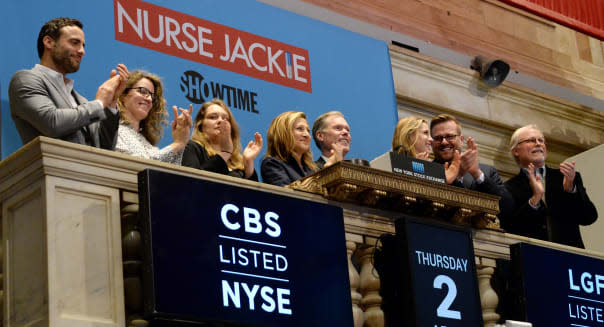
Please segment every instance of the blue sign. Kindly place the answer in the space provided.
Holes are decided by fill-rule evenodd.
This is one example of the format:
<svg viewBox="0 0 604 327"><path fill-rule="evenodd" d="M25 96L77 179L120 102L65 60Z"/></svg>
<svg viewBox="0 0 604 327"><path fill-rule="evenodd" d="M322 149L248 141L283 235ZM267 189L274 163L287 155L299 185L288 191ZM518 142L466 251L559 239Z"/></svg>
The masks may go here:
<svg viewBox="0 0 604 327"><path fill-rule="evenodd" d="M602 326L604 322L604 261L594 258L524 243L520 243L511 246L512 264L516 278L517 284L520 302L526 304L521 308L519 316L513 318L527 321L536 326L580 326L589 327Z"/></svg>
<svg viewBox="0 0 604 327"><path fill-rule="evenodd" d="M396 235L385 234L380 237L382 247L376 250L374 257L375 266L381 276L381 294L383 298L383 308L387 326L442 327L453 327L482 326L482 314L477 282L472 239L470 230L440 223L421 221L417 218L403 217L395 221Z"/></svg>
<svg viewBox="0 0 604 327"><path fill-rule="evenodd" d="M26 1L5 1L0 12L0 25L7 31L2 38L5 51L0 52L0 72L2 120L2 159L22 146L10 115L7 87L13 74L18 70L31 68L39 62L36 49L36 40L41 27L47 21L56 17L76 17L84 23L87 50L78 73L67 75L75 81L74 89L89 99L94 98L98 86L108 78L110 70L120 63L126 64L130 70L144 69L162 77L168 106L186 107L192 102L195 107L194 116L202 102L217 97L225 99L240 126L242 145L253 139L254 132L260 132L266 141L266 132L272 119L282 112L292 110L306 112L310 126L321 113L333 110L342 111L351 127L353 137L349 158L374 158L388 149L397 118L397 110L388 48L386 43L255 1L243 0L183 0L179 1L157 0L122 0L85 2L73 0L56 2L37 2L35 6ZM172 142L168 127L159 145L164 146ZM257 169L267 146L256 161ZM319 157L319 150L313 146L314 157Z"/></svg>
<svg viewBox="0 0 604 327"><path fill-rule="evenodd" d="M172 326L177 326L177 320L185 321L233 323L252 326L337 326L348 327L353 325L342 209L333 206L157 171L145 170L139 174L139 192L145 249L146 316L150 319L174 319Z"/></svg>
<svg viewBox="0 0 604 327"><path fill-rule="evenodd" d="M410 270L412 295L415 306L415 321L413 326L443 326L452 327L483 326L482 314L475 267L473 245L470 231L445 225L432 225L409 219L400 219L396 222L397 236L406 239L406 245Z"/></svg>

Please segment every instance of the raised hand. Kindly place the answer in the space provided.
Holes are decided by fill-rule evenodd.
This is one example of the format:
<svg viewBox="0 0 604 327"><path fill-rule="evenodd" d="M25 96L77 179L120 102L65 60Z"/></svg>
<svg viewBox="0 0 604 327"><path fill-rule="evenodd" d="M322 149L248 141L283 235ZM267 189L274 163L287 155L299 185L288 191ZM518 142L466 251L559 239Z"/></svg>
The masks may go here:
<svg viewBox="0 0 604 327"><path fill-rule="evenodd" d="M254 135L254 140L249 142L245 149L244 149L242 154L244 163L245 173L245 178L249 178L253 174L254 170L254 161L259 154L262 149L263 141L262 137L260 133L256 132Z"/></svg>
<svg viewBox="0 0 604 327"><path fill-rule="evenodd" d="M347 155L348 149L348 145L344 145L339 143L340 142L336 142L332 144L332 149L330 150L330 154L324 166L324 168L332 165L340 161L344 160L346 153Z"/></svg>
<svg viewBox="0 0 604 327"><path fill-rule="evenodd" d="M193 111L193 107L191 103L188 110L174 106L172 107L173 113L175 118L174 119L171 126L172 128L172 136L174 140L174 147L179 150L185 147L190 135L190 130L192 126L192 120L191 116ZM178 113L180 109L180 115Z"/></svg>
<svg viewBox="0 0 604 327"><path fill-rule="evenodd" d="M114 104L116 92L119 86L121 81L121 77L117 74L115 70L112 70L110 74L110 78L102 84L99 87L96 94L95 100L100 100L105 108L110 105Z"/></svg>
<svg viewBox="0 0 604 327"><path fill-rule="evenodd" d="M444 164L446 180L447 184L452 184L457 178L459 174L461 162L460 155L458 150L455 150L451 163L447 162Z"/></svg>
<svg viewBox="0 0 604 327"><path fill-rule="evenodd" d="M543 185L541 181L543 177L539 174L535 177L535 170L536 168L533 163L530 163L527 168L528 172L529 184L533 193L532 197L529 199L529 203L534 206L537 206L543 197L545 191Z"/></svg>
<svg viewBox="0 0 604 327"><path fill-rule="evenodd" d="M119 65L116 67L117 71L113 69L110 73L110 78L117 76L121 79L115 90L112 101L107 105L112 108L117 108L117 100L120 95L124 92L129 76L129 72L126 66L122 64L117 64Z"/></svg>
<svg viewBox="0 0 604 327"><path fill-rule="evenodd" d="M461 155L460 176L457 177L463 176L468 171L475 179L479 178L481 173L478 162L478 148L472 137L469 137L466 145L466 150Z"/></svg>
<svg viewBox="0 0 604 327"><path fill-rule="evenodd" d="M572 162L565 162L560 164L560 171L563 175L563 187L566 192L572 192L574 188L574 181L576 174L575 167L575 163L574 161Z"/></svg>
<svg viewBox="0 0 604 327"><path fill-rule="evenodd" d="M421 152L416 154L416 158L418 159L425 160L429 160L430 153L429 149L428 151Z"/></svg>

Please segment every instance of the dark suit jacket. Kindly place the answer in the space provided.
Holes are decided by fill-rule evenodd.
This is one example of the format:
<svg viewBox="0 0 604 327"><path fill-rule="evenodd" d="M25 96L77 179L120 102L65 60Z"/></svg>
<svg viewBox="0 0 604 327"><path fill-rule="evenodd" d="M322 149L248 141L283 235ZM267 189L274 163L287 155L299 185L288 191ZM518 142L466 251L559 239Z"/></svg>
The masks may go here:
<svg viewBox="0 0 604 327"><path fill-rule="evenodd" d="M533 238L584 248L583 242L580 234L579 225L589 225L597 219L597 210L589 198L583 185L580 174L576 173L575 179L576 193L565 192L562 185L563 175L559 170L547 167L545 182L546 191L545 198L547 205L542 202L539 209L534 209L529 205L528 201L532 194L528 178L525 172L521 170L519 174L509 180L504 184L507 191L505 198L501 201L502 205L500 218L502 226L508 232Z"/></svg>
<svg viewBox="0 0 604 327"><path fill-rule="evenodd" d="M480 184L478 184L470 173L465 174L462 179L462 183L456 181L451 185L490 194L501 196L505 193L503 182L498 174L497 169L492 166L484 164L479 164L480 169L484 174L484 181ZM445 163L436 160L434 161L443 164Z"/></svg>
<svg viewBox="0 0 604 327"><path fill-rule="evenodd" d="M66 93L42 70L37 66L32 69L19 71L12 77L9 88L11 115L24 144L39 136L46 136L82 144L113 150L117 140L117 132L119 124L119 113L113 113L108 108L104 108L97 102L89 102L74 90L72 93L78 105L73 107Z"/></svg>
<svg viewBox="0 0 604 327"><path fill-rule="evenodd" d="M182 165L185 166L208 171L241 178L245 178L245 171L241 170L234 170L230 171L226 163L222 157L218 155L210 156L205 148L198 143L192 140L189 140L185 148L182 159ZM253 174L248 178L249 180L258 181L258 177L256 171L254 170Z"/></svg>
<svg viewBox="0 0 604 327"><path fill-rule="evenodd" d="M324 166L326 162L321 155L315 162L315 165L316 163L318 169L322 169Z"/></svg>
<svg viewBox="0 0 604 327"><path fill-rule="evenodd" d="M291 155L286 163L285 162L273 157L265 157L261 164L261 174L263 182L266 183L279 186L283 186L288 185L297 180L313 172L312 170L304 165L302 171L296 160Z"/></svg>

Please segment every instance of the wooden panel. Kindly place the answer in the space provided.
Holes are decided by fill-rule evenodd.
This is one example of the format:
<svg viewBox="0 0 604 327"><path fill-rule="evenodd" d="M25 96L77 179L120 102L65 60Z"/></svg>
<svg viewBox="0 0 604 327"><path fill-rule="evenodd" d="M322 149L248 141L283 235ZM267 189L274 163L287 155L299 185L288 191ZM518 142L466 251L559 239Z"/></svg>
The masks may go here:
<svg viewBox="0 0 604 327"><path fill-rule="evenodd" d="M592 61L591 48L589 38L588 36L580 33L576 33L576 39L578 51L579 58L586 61L591 63Z"/></svg>
<svg viewBox="0 0 604 327"><path fill-rule="evenodd" d="M604 65L591 54L591 38L582 35L580 42L581 49L577 49L577 41L575 36L570 37L566 31L575 32L565 27L493 0L455 0L451 1L405 0L385 0L381 1L363 0L302 0L381 27L430 42L471 56L482 55L507 61L513 69L600 99L604 99ZM579 66L575 61L582 61Z"/></svg>

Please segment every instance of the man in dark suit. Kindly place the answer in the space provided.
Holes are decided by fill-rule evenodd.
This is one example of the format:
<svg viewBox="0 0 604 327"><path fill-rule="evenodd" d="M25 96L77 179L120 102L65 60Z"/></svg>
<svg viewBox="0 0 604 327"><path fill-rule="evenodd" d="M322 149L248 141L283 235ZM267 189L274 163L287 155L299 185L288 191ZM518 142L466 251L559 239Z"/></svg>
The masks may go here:
<svg viewBox="0 0 604 327"><path fill-rule="evenodd" d="M597 210L589 198L583 185L580 174L575 171L575 162L567 162L560 164L560 169L554 169L546 166L545 161L547 154L545 139L542 132L534 125L527 125L516 130L513 134L510 141L510 150L520 169L519 174L504 183L507 193L502 203L500 218L504 229L511 233L577 247L585 248L580 234L579 225L589 225L597 219Z"/></svg>
<svg viewBox="0 0 604 327"><path fill-rule="evenodd" d="M461 125L454 116L446 114L442 114L432 118L430 125L431 134L433 141L432 148L435 159L434 161L443 164L450 164L453 159L456 152L460 154L460 165L458 174L452 185L495 195L503 196L504 191L503 183L496 169L489 165L478 163L478 146L470 136L467 141L466 151L462 152L462 148L465 138L462 134Z"/></svg>
<svg viewBox="0 0 604 327"><path fill-rule="evenodd" d="M314 122L312 130L313 138L317 146L321 151L321 156L314 162L319 169L329 166L339 161L344 160L347 153L349 152L351 139L350 128L342 113L338 111L330 111L319 116Z"/></svg>
<svg viewBox="0 0 604 327"><path fill-rule="evenodd" d="M40 63L30 70L23 70L16 73L11 80L9 88L11 115L24 144L39 136L46 136L107 149L114 149L119 121L119 113L116 107L115 96L125 84L128 72L125 66L118 65L119 75L113 70L110 78L99 87L94 101L88 101L73 89L74 82L66 77L67 74L77 72L85 52L84 48L85 42L82 23L76 19L66 18L54 18L42 27L37 40L37 45Z"/></svg>

